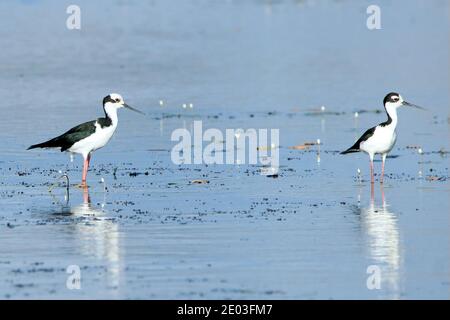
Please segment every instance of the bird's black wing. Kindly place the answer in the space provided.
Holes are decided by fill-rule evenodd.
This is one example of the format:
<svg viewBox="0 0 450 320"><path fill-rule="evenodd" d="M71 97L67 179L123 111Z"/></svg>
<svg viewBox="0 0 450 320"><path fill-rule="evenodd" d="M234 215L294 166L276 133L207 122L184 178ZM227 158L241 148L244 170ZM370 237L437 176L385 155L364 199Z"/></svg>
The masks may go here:
<svg viewBox="0 0 450 320"><path fill-rule="evenodd" d="M55 139L59 139L62 142L61 151L64 151L68 149L75 143L95 133L96 128L95 127L96 120L92 120L94 121L89 121L81 124L72 128L65 133Z"/></svg>
<svg viewBox="0 0 450 320"><path fill-rule="evenodd" d="M354 143L354 145L349 148L341 153L341 154L345 154L355 152L359 152L360 150L360 144L365 141L367 140L374 134L376 127L373 127L369 129Z"/></svg>
<svg viewBox="0 0 450 320"><path fill-rule="evenodd" d="M69 149L73 144L87 137L95 132L95 124L97 120L86 122L72 128L63 134L59 136L42 143L30 146L28 149L41 148L55 148L60 147L62 152Z"/></svg>
<svg viewBox="0 0 450 320"><path fill-rule="evenodd" d="M89 121L76 126L72 128L63 134L58 137L61 137L72 134L79 133L89 133L86 135L89 135L95 132L95 124L96 120L91 120L93 121Z"/></svg>

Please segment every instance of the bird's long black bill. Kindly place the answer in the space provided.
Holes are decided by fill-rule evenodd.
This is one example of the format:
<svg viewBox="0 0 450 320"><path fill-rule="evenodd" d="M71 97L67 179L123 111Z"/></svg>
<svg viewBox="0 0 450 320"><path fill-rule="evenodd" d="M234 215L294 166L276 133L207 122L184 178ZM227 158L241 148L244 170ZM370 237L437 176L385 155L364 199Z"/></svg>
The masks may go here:
<svg viewBox="0 0 450 320"><path fill-rule="evenodd" d="M412 107L423 110L427 110L426 109L417 105L404 101L403 102L402 104L406 106Z"/></svg>
<svg viewBox="0 0 450 320"><path fill-rule="evenodd" d="M145 115L145 113L128 105L129 104L127 104L122 105L126 108L138 113L143 114L141 115Z"/></svg>

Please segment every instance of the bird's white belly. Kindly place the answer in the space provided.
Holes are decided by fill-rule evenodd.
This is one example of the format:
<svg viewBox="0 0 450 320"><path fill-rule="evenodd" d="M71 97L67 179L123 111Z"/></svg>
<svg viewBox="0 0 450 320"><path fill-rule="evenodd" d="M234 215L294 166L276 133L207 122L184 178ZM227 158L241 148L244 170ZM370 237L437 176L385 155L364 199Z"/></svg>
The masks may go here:
<svg viewBox="0 0 450 320"><path fill-rule="evenodd" d="M370 154L384 154L390 152L395 144L396 140L396 131L388 127L378 127L375 131L373 135L367 140L361 143L360 149Z"/></svg>
<svg viewBox="0 0 450 320"><path fill-rule="evenodd" d="M113 125L108 127L101 128L97 123L96 126L96 132L86 138L79 141L72 145L68 150L71 152L82 154L85 157L91 152L101 148L106 145L113 135L116 128L117 127Z"/></svg>

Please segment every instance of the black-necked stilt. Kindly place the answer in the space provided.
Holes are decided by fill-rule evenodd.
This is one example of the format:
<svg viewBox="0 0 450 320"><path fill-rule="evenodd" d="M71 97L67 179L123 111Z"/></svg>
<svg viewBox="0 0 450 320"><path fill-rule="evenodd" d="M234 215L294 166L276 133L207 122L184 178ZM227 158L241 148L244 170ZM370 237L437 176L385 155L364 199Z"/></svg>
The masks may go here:
<svg viewBox="0 0 450 320"><path fill-rule="evenodd" d="M31 146L26 150L37 148L61 148L61 152L66 151L80 154L84 157L84 162L81 187L87 187L86 178L92 152L106 145L113 135L117 127L118 121L117 110L124 107L139 113L143 114L142 112L126 104L121 95L113 93L103 98L103 108L105 113L104 117L78 125L61 135L42 143L36 144Z"/></svg>
<svg viewBox="0 0 450 320"><path fill-rule="evenodd" d="M383 183L385 161L388 153L391 151L396 141L396 134L395 130L398 122L397 115L397 108L404 106L408 106L423 109L423 108L405 101L403 99L398 93L390 92L392 93L387 94L383 101L388 119L384 122L376 126L369 129L357 140L353 146L340 153L344 154L362 151L368 153L370 160L371 183L374 183L374 177L373 160L375 154L381 154L382 158L382 170L380 182Z"/></svg>

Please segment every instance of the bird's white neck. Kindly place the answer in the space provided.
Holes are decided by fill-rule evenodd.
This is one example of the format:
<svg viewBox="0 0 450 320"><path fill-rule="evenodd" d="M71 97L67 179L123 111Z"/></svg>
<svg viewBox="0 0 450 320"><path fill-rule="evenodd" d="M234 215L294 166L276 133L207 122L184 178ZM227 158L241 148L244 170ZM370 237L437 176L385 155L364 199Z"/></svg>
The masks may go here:
<svg viewBox="0 0 450 320"><path fill-rule="evenodd" d="M116 126L118 122L117 108L113 105L108 103L106 105L105 103L104 109L106 116L111 119L113 125Z"/></svg>
<svg viewBox="0 0 450 320"><path fill-rule="evenodd" d="M394 106L388 105L385 107L388 116L387 125L393 128L394 129L396 128L398 121L397 112L397 108Z"/></svg>

